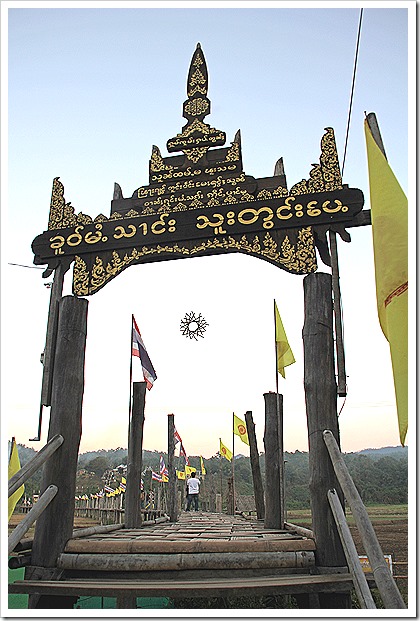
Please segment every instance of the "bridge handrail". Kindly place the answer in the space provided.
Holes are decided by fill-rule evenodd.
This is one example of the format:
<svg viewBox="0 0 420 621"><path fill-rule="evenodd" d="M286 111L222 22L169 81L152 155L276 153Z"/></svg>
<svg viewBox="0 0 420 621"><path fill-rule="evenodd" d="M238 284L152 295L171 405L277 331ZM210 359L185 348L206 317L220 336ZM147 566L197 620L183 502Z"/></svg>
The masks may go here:
<svg viewBox="0 0 420 621"><path fill-rule="evenodd" d="M329 454L335 473L352 513L373 572L374 578L384 604L385 608L405 609L406 605L391 574L368 514L342 456L339 446L331 430L323 430L323 438Z"/></svg>
<svg viewBox="0 0 420 621"><path fill-rule="evenodd" d="M8 480L8 497L10 497L21 485L25 483L27 479L39 469L60 446L64 441L64 437L58 434L52 437L41 450L14 475Z"/></svg>
<svg viewBox="0 0 420 621"><path fill-rule="evenodd" d="M348 525L346 519L345 513L335 489L330 489L327 494L330 506L335 520L346 558L350 573L351 573L355 590L361 607L365 609L377 609L374 601L365 575L361 566L358 554Z"/></svg>
<svg viewBox="0 0 420 621"><path fill-rule="evenodd" d="M8 538L8 553L10 554L32 525L39 517L53 499L58 492L58 488L54 485L50 485L42 494L37 502L21 522L13 531Z"/></svg>

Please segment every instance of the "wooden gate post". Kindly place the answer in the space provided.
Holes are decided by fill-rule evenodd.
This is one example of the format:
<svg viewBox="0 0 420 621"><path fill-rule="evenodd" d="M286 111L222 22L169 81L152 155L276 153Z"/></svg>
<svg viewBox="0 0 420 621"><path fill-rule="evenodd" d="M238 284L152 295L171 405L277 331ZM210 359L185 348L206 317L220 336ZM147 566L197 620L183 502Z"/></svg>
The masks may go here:
<svg viewBox="0 0 420 621"><path fill-rule="evenodd" d="M313 273L304 278L304 308L305 314L303 332L304 358L304 381L309 447L310 496L311 500L312 526L316 541L316 564L320 567L341 567L346 565L346 560L334 518L329 505L327 494L329 489L336 489L344 507L343 496L323 439L323 430L330 429L339 444L339 435L337 411L337 390L335 378L333 325L332 284L331 275L326 273ZM320 608L350 608L350 597L346 594L320 594Z"/></svg>
<svg viewBox="0 0 420 621"><path fill-rule="evenodd" d="M128 448L127 477L125 499L125 528L139 528L141 525L141 483L143 436L146 386L146 382L133 382L133 402L132 406L131 419L129 423Z"/></svg>
<svg viewBox="0 0 420 621"><path fill-rule="evenodd" d="M37 521L32 550L32 566L55 569L58 556L63 551L67 541L72 537L74 516L77 460L81 436L82 406L84 387L84 369L88 300L71 296L64 296L59 303L59 312L56 349L55 353L48 440L58 433L64 437L63 445L45 462L41 488L41 493L52 484L58 486L58 493ZM29 608L51 607L47 604L53 602L53 607L72 607L73 598L57 598L50 596L30 596ZM32 570L28 567L24 577L29 578Z"/></svg>
<svg viewBox="0 0 420 621"><path fill-rule="evenodd" d="M174 434L175 430L174 419L174 414L168 414L168 488L168 510L170 522L176 522L178 518L177 504L176 499L176 473L174 463L175 439Z"/></svg>
<svg viewBox="0 0 420 621"><path fill-rule="evenodd" d="M284 529L284 513L283 472L284 472L282 431L283 423L283 395L271 392L264 394L265 406L265 425L264 436L265 458L265 508L264 529Z"/></svg>
<svg viewBox="0 0 420 621"><path fill-rule="evenodd" d="M253 481L255 503L256 509L257 519L264 519L265 512L264 497L264 491L261 473L255 429L251 410L245 413L245 418L250 448L250 459Z"/></svg>

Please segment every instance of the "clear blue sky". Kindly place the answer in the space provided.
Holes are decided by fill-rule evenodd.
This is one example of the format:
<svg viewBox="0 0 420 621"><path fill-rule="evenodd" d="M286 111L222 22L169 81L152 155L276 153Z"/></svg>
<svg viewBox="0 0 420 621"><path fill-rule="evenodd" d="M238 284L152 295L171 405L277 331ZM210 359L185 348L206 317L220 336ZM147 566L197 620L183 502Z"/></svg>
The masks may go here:
<svg viewBox="0 0 420 621"><path fill-rule="evenodd" d="M390 164L405 192L415 192L409 184L408 27L414 37L415 3L331 3L286 9L282 3L231 3L227 9L220 3L169 3L170 8L153 2L153 8L134 2L103 9L99 3L35 3L2 2L2 27L7 29L8 66L2 66L3 84L8 87L8 170L2 170L2 329L4 434L37 449L44 444L28 442L37 432L42 369L39 359L44 346L49 297L39 270L7 265L11 263L32 266L31 240L47 228L52 181L58 175L76 212L109 216L114 182L120 183L125 197L148 182L148 164L153 144L166 155L166 141L181 131L188 69L197 42L201 43L208 66L212 113L205 121L227 133L227 145L241 129L244 172L255 177L272 176L277 158L283 157L289 187L307 176L320 154L320 141L326 127L333 127L342 163L360 7L364 7L359 59L343 182L362 190L369 209L369 192L363 126L364 110L377 115ZM164 262L131 267L89 299L82 451L127 445L130 324L134 312L158 378L146 401L145 449L166 450L167 414L172 412L188 453L209 457L217 452L219 436L230 447L232 411L241 417L252 409L261 451L264 421L263 393L275 389L274 332L271 303L275 297L297 362L279 380L284 399L285 450L308 450L303 385L303 277L293 276L265 262L239 254ZM389 348L377 321L370 226L351 230L352 243L338 241L349 393L340 416L341 441L344 452L399 443ZM195 343L180 334L179 323L188 311L201 312L209 323L205 338ZM71 273L67 274L64 293L71 293ZM330 271L320 260L319 271ZM47 437L47 416L42 434Z"/></svg>

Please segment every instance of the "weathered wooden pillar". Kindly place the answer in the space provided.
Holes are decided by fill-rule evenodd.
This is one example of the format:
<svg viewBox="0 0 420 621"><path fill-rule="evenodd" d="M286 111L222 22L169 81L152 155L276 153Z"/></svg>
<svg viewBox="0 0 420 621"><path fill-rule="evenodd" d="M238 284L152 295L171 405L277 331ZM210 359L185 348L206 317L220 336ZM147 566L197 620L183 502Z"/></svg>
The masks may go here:
<svg viewBox="0 0 420 621"><path fill-rule="evenodd" d="M142 460L142 452L145 404L146 382L133 382L133 399L131 417L129 424L128 445L127 477L125 497L125 528L139 528L141 525L141 482Z"/></svg>
<svg viewBox="0 0 420 621"><path fill-rule="evenodd" d="M314 273L304 278L304 305L305 315L303 331L304 359L304 381L309 447L310 496L311 500L312 526L316 541L316 563L318 567L341 567L346 565L345 555L329 504L327 494L329 489L336 489L343 504L343 496L323 439L323 430L330 429L339 444L339 436L337 410L337 388L335 378L333 325L332 284L331 275L324 273ZM350 608L350 598L345 594L320 594L320 608Z"/></svg>
<svg viewBox="0 0 420 621"><path fill-rule="evenodd" d="M32 567L55 568L58 556L63 551L67 541L72 537L75 505L76 471L82 424L82 404L84 388L84 370L88 301L71 296L66 296L59 301L59 311L56 349L54 359L54 371L51 396L51 408L49 425L48 440L58 433L64 437L63 445L49 458L44 467L41 489L41 493L52 484L59 488L57 495L37 521L32 550ZM59 598L51 596L29 596L29 608L58 607L72 607L75 598ZM28 567L25 574L26 579L33 575L33 568Z"/></svg>
<svg viewBox="0 0 420 621"><path fill-rule="evenodd" d="M272 392L264 394L265 406L265 425L264 436L265 458L265 507L264 528L269 529L284 529L284 507L283 503L284 495L283 491L284 479L283 474L284 470L283 447L283 396Z"/></svg>
<svg viewBox="0 0 420 621"><path fill-rule="evenodd" d="M245 418L250 448L250 459L253 482L255 503L256 509L257 519L264 519L265 514L264 491L262 480L259 457L255 428L251 411L247 411L245 414Z"/></svg>
<svg viewBox="0 0 420 621"><path fill-rule="evenodd" d="M177 522L178 516L176 498L176 474L174 462L175 441L174 432L175 431L174 418L174 414L168 414L168 469L169 477L168 484L168 511L170 522Z"/></svg>

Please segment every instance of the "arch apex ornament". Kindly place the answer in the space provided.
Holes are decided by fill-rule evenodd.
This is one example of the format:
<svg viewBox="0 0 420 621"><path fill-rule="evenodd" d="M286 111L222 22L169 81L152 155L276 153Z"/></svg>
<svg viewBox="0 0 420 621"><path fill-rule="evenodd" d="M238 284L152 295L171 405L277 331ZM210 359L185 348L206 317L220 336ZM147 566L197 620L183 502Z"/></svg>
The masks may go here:
<svg viewBox="0 0 420 621"><path fill-rule="evenodd" d="M163 156L158 146L153 145L149 165L149 184L136 188L131 197L125 198L119 184L115 183L109 218L101 213L94 217L79 212L64 198L64 187L58 176L53 180L48 229L33 240L34 264L48 266L44 274L50 274L60 261L66 269L74 262L73 279L73 295L86 296L97 292L127 267L135 264L223 253L238 252L265 260L293 274L303 275L317 271L317 249L322 262L331 265L326 231L331 230L339 233L344 241L351 241L346 227L354 226L364 203L363 193L342 183L334 133L332 127L326 127L321 138L319 162L313 164L308 177L296 183L288 190L282 157L277 160L272 177L255 178L243 171L241 135L238 129L230 146L225 146L226 134L203 122L210 110L207 67L201 45L197 44L190 65L187 78L187 99L183 105L183 116L187 121L181 132L167 142L168 151L177 155Z"/></svg>

